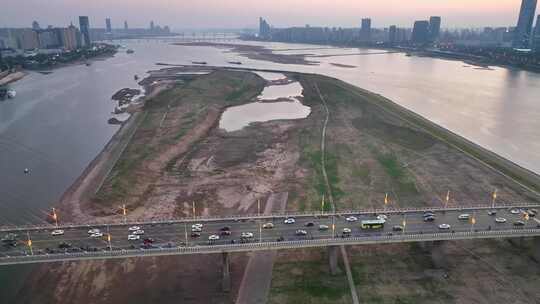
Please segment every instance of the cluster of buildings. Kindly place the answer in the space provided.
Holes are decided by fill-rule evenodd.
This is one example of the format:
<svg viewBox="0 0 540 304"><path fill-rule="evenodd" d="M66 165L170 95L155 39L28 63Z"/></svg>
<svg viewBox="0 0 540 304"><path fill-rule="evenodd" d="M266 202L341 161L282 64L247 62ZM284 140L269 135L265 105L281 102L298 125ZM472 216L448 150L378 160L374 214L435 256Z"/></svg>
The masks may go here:
<svg viewBox="0 0 540 304"><path fill-rule="evenodd" d="M517 26L513 27L486 27L482 29L441 30L442 18L434 15L427 20L419 20L415 21L412 28L401 28L395 25L384 28L373 28L371 18L362 18L360 28L343 28L315 27L308 25L302 27L274 28L261 17L259 21L259 31L257 39L287 42L357 45L378 45L412 47L440 45L448 46L453 45L472 47L498 47L525 50L531 49L540 53L540 14L536 19L536 26L533 27L534 23L537 0L522 0Z"/></svg>
<svg viewBox="0 0 540 304"><path fill-rule="evenodd" d="M162 27L151 22L149 28L141 28L129 29L127 21L124 21L123 28L113 30L110 17L105 20L105 28L91 28L88 16L80 16L78 29L72 24L67 27L55 27L49 26L45 28L41 28L38 22L34 21L31 28L6 28L0 29L0 49L25 50L36 50L59 49L72 50L85 47L90 47L93 41L101 41L110 39L127 38L146 36L170 35L171 33L168 26Z"/></svg>
<svg viewBox="0 0 540 304"><path fill-rule="evenodd" d="M294 27L277 29L271 27L265 19L260 18L258 39L288 42L319 43L356 44L364 45L388 43L389 44L395 44L408 42L416 44L426 44L431 42L435 42L439 38L441 26L441 17L435 16L428 20L416 21L413 28L399 28L395 25L382 29L373 28L371 18L362 18L360 28L322 27L313 27L309 25L302 27Z"/></svg>

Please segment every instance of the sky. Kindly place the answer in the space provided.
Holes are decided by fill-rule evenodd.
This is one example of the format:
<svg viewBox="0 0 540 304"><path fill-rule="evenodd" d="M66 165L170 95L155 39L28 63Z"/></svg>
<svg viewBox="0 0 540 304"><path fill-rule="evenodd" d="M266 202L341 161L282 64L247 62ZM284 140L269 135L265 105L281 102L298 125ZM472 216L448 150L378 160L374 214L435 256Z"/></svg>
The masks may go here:
<svg viewBox="0 0 540 304"><path fill-rule="evenodd" d="M111 17L114 28L122 27L124 19L128 21L130 27L148 27L151 19L161 25L169 25L172 29L209 28L245 28L258 26L258 16L266 18L274 27L299 26L309 24L313 26L329 26L358 27L361 19L366 16L372 18L372 27L386 27L392 24L411 28L414 20L428 19L432 15L443 16L443 27L450 28L460 27L513 26L517 21L521 0L0 0L0 27L29 27L34 19L42 25L66 26L72 21L77 24L78 15L89 15L91 27L104 27L105 17Z"/></svg>

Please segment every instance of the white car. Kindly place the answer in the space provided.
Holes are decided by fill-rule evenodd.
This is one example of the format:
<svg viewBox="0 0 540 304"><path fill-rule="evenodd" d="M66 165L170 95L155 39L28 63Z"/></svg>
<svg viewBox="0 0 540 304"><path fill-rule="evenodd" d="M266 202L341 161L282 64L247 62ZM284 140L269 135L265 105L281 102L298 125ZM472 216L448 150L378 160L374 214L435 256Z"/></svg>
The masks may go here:
<svg viewBox="0 0 540 304"><path fill-rule="evenodd" d="M506 219L501 217L497 217L495 220L496 223L506 223L507 221Z"/></svg>
<svg viewBox="0 0 540 304"><path fill-rule="evenodd" d="M295 223L295 219L293 218L286 218L288 219L284 220L284 223L287 224L293 224Z"/></svg>
<svg viewBox="0 0 540 304"><path fill-rule="evenodd" d="M143 235L145 233L144 230L135 230L137 231L133 231L132 234L135 235Z"/></svg>
<svg viewBox="0 0 540 304"><path fill-rule="evenodd" d="M133 241L140 240L140 235L130 234L132 235L128 235L128 241Z"/></svg>
<svg viewBox="0 0 540 304"><path fill-rule="evenodd" d="M141 230L141 227L137 226L131 226L133 227L129 227L128 230L131 231L136 231Z"/></svg>
<svg viewBox="0 0 540 304"><path fill-rule="evenodd" d="M510 208L510 213L513 214L517 214L521 213L521 210L516 208L512 208L511 210Z"/></svg>
<svg viewBox="0 0 540 304"><path fill-rule="evenodd" d="M354 216L350 216L346 218L346 221L349 222L354 222L358 220L358 218Z"/></svg>
<svg viewBox="0 0 540 304"><path fill-rule="evenodd" d="M448 230L452 227L448 224L441 224L437 227L439 227L439 229L444 230Z"/></svg>
<svg viewBox="0 0 540 304"><path fill-rule="evenodd" d="M349 228L343 228L343 234L351 234L352 232L353 231Z"/></svg>
<svg viewBox="0 0 540 304"><path fill-rule="evenodd" d="M303 230L298 230L294 233L298 236L303 236L307 235L307 231Z"/></svg>
<svg viewBox="0 0 540 304"><path fill-rule="evenodd" d="M203 224L197 223L198 224L194 224L190 227L192 227L192 229L197 228L201 229L203 228Z"/></svg>
<svg viewBox="0 0 540 304"><path fill-rule="evenodd" d="M460 214L458 217L459 220L468 220L470 218L470 214Z"/></svg>
<svg viewBox="0 0 540 304"><path fill-rule="evenodd" d="M244 232L242 233L241 234L241 238L252 238L254 237L253 233L249 232Z"/></svg>
<svg viewBox="0 0 540 304"><path fill-rule="evenodd" d="M52 236L55 236L64 235L64 230L62 230L56 229L58 230L53 230L51 233Z"/></svg>
<svg viewBox="0 0 540 304"><path fill-rule="evenodd" d="M94 233L90 235L90 238L99 238L103 237L103 233L99 232L95 233Z"/></svg>
<svg viewBox="0 0 540 304"><path fill-rule="evenodd" d="M320 226L319 224L319 230L327 230L330 228L328 227L330 226L326 225L321 224Z"/></svg>
<svg viewBox="0 0 540 304"><path fill-rule="evenodd" d="M191 231L194 232L202 232L202 228L200 227L192 227Z"/></svg>
<svg viewBox="0 0 540 304"><path fill-rule="evenodd" d="M274 228L274 224L272 223L266 223L261 227L265 229L270 229Z"/></svg>
<svg viewBox="0 0 540 304"><path fill-rule="evenodd" d="M377 216L377 219L381 220L385 220L385 222L388 218L388 216L383 214L381 214Z"/></svg>
<svg viewBox="0 0 540 304"><path fill-rule="evenodd" d="M215 241L220 239L220 236L218 235L210 235L208 238L209 241Z"/></svg>
<svg viewBox="0 0 540 304"><path fill-rule="evenodd" d="M90 229L88 232L88 234L92 235L93 234L100 233L100 229L92 228L94 229Z"/></svg>

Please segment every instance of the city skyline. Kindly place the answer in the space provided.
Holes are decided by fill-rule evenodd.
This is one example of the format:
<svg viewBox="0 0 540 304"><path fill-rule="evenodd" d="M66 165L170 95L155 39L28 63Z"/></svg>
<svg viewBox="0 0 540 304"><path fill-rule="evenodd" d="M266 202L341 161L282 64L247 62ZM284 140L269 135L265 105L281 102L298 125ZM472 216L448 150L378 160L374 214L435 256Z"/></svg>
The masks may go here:
<svg viewBox="0 0 540 304"><path fill-rule="evenodd" d="M51 25L55 26L67 24L71 22L77 23L76 16L88 15L92 25L105 28L105 18L111 18L113 28L122 28L123 21L127 19L132 27L146 28L151 20L170 25L173 29L192 28L257 28L255 16L264 16L273 21L273 25L280 27L314 24L324 26L358 27L363 17L372 18L372 28L387 27L394 24L403 27L412 27L414 21L425 15L443 16L445 28L460 28L491 26L514 26L519 14L521 0L500 0L495 4L487 0L477 0L473 2L465 0L444 0L432 3L421 0L402 1L390 0L383 3L375 1L364 2L341 0L330 2L319 0L262 1L232 0L225 3L213 0L192 1L172 4L165 0L159 0L148 3L140 1L117 0L113 3L108 3L105 11L99 1L90 3L79 1L56 0L45 7L38 0L3 0L8 2L4 6L5 13L0 23L0 27L29 27L34 19L44 26ZM26 8L30 5L40 6L39 14L28 14ZM305 9L306 4L310 4L310 10ZM281 10L286 3L287 11ZM128 4L134 9L126 9ZM138 1L140 5L132 5Z"/></svg>

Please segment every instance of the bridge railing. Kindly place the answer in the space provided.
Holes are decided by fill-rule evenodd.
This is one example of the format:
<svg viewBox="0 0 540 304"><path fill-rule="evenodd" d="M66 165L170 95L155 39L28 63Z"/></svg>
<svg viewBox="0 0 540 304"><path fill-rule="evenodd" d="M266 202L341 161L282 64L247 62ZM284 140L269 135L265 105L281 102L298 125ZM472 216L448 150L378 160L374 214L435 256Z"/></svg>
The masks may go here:
<svg viewBox="0 0 540 304"><path fill-rule="evenodd" d="M334 216L339 217L354 215L383 214L395 214L416 213L428 211L440 212L445 211L465 211L497 209L495 210L514 208L540 208L540 205L530 204L521 204L517 205L507 204L499 204L494 207L486 205L482 206L459 206L447 208L441 207L405 208L384 208L357 210L346 210L335 212L316 212L312 211L308 212L280 212L267 215L261 214L253 214L222 216L202 216L177 218L132 219L125 221L119 215L119 218L109 222L105 222L69 223L60 224L57 228L54 224L45 225L44 224L15 226L9 225L0 226L0 232L9 232L41 230L58 228L59 229L71 229L95 227L119 226L134 225L169 224L220 221L228 221L251 220L261 219L272 220L277 218L296 217L330 217Z"/></svg>
<svg viewBox="0 0 540 304"><path fill-rule="evenodd" d="M326 239L252 243L219 245L145 249L118 250L91 252L82 252L58 254L34 255L11 257L4 257L0 258L0 265L59 261L93 259L125 258L150 256L173 255L204 254L226 252L239 252L265 250L290 249L298 248L321 247L344 245L381 244L390 243L411 242L437 241L494 238L527 237L536 237L540 236L540 229L513 229L515 230L496 231L446 232L442 233L420 234L411 234L413 235L401 234L357 237L343 238L332 238Z"/></svg>

